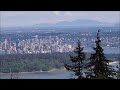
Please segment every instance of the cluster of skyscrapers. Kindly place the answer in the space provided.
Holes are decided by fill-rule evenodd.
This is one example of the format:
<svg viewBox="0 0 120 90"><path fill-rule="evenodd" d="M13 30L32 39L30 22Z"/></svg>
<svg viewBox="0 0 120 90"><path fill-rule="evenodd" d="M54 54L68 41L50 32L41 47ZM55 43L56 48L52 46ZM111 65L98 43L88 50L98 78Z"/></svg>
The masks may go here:
<svg viewBox="0 0 120 90"><path fill-rule="evenodd" d="M61 52L67 52L75 50L73 49L75 48L71 45L64 42L64 38L61 39L56 36L53 37L51 36L44 38L38 38L38 35L35 36L35 37L31 39L19 40L19 39L16 41L15 42L11 40L7 39L6 39L2 42L0 44L0 54L31 54L35 53L33 54L42 53L46 53Z"/></svg>

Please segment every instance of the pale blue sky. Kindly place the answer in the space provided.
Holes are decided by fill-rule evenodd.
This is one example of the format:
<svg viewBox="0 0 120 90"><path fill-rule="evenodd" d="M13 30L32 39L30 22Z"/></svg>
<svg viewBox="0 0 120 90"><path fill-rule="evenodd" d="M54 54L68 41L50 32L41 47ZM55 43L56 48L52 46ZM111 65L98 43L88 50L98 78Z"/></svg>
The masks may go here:
<svg viewBox="0 0 120 90"><path fill-rule="evenodd" d="M118 11L0 11L1 20L0 20L2 28L3 27L7 27L22 26L26 26L42 23L55 23L61 21L72 21L78 19L87 19L94 20L98 21L111 23L115 23L119 22L120 18L120 12Z"/></svg>

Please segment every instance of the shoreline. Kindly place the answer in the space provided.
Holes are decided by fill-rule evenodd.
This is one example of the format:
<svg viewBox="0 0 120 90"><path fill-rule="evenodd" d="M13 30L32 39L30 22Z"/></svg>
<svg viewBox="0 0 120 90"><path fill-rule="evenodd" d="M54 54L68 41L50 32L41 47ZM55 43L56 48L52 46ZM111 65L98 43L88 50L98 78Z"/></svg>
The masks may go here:
<svg viewBox="0 0 120 90"><path fill-rule="evenodd" d="M43 70L37 71L25 72L11 73L14 74L26 74L35 73L48 72L61 71L65 71L67 69L63 68L58 69L54 68L48 71L41 71ZM0 73L1 74L12 74L10 73Z"/></svg>

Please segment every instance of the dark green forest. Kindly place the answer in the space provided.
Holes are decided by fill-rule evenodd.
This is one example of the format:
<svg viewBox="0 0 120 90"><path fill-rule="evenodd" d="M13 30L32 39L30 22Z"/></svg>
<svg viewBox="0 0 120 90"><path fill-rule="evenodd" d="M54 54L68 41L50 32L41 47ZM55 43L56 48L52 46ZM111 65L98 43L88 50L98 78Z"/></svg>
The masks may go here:
<svg viewBox="0 0 120 90"><path fill-rule="evenodd" d="M74 55L74 52L67 52L65 53L50 53L52 54L48 53L44 54L45 53L41 54L23 54L25 55L19 54L14 54L0 55L0 70L1 70L0 72L4 73L8 73L10 72L10 68L12 72L25 72L38 71L43 70L41 71L46 71L50 70L54 68L59 69L64 67L64 63L72 63L68 60L70 59L69 55ZM106 54L106 57L111 60L119 60L120 56L119 58L119 54ZM91 53L86 53L86 59L88 59L89 58Z"/></svg>

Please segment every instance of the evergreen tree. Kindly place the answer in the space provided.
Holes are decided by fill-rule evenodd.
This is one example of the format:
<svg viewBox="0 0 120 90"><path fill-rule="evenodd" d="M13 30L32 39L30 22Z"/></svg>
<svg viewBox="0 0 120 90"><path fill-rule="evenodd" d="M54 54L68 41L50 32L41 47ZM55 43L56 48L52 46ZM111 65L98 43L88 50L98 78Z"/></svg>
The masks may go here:
<svg viewBox="0 0 120 90"><path fill-rule="evenodd" d="M117 79L120 79L120 62L117 63L119 64L117 68L118 68L117 75Z"/></svg>
<svg viewBox="0 0 120 90"><path fill-rule="evenodd" d="M112 62L109 60L107 60L103 52L103 50L101 46L101 41L99 35L100 30L98 30L96 43L96 47L93 48L95 52L96 53L91 54L90 58L89 59L90 61L87 67L89 72L87 73L87 77L93 79L108 79L113 78L113 77L115 74L115 72L113 68L111 68L113 67L109 65L109 62Z"/></svg>
<svg viewBox="0 0 120 90"><path fill-rule="evenodd" d="M77 75L77 79L81 79L84 78L83 75L83 70L85 57L85 53L83 51L83 47L81 47L81 44L79 40L78 39L77 46L74 51L75 54L78 54L75 56L71 56L70 54L70 61L73 63L69 64L71 65L65 64L65 68L69 71L73 71L75 75L76 77Z"/></svg>
<svg viewBox="0 0 120 90"><path fill-rule="evenodd" d="M119 66L118 71L120 74L120 60L119 62L119 65L118 68Z"/></svg>

